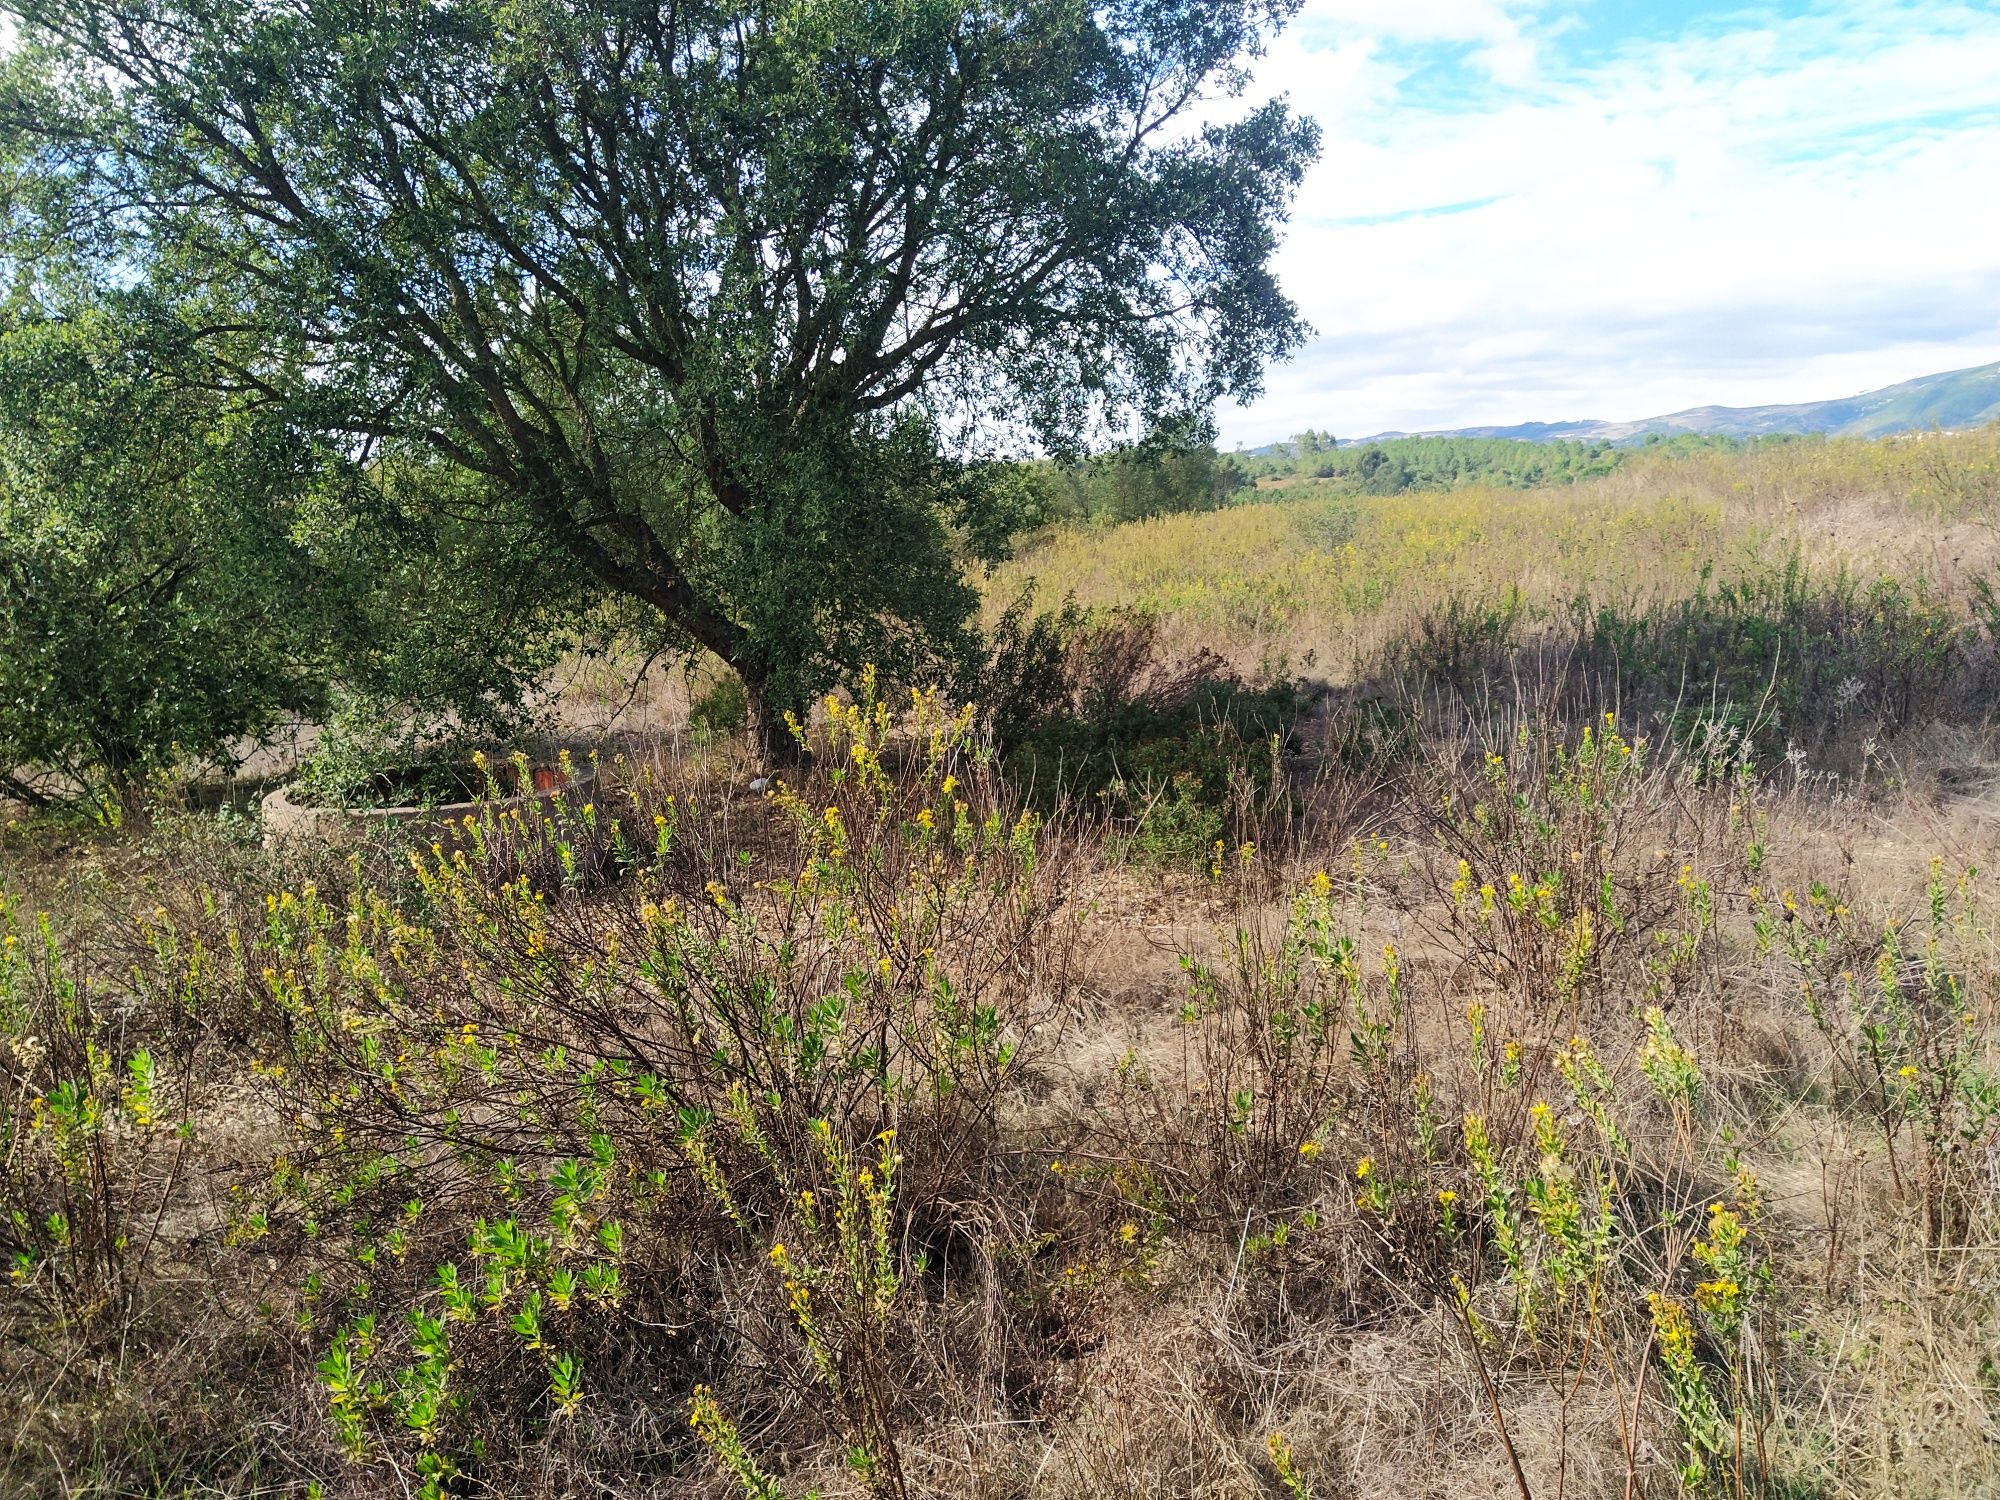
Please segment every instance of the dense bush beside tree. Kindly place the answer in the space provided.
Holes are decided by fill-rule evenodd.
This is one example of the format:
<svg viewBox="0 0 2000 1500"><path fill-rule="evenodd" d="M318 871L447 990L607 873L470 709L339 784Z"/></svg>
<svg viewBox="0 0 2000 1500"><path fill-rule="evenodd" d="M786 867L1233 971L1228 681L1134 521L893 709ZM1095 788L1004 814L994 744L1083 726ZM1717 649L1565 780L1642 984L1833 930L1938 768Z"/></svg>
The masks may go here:
<svg viewBox="0 0 2000 1500"><path fill-rule="evenodd" d="M1248 682L1212 651L1173 654L1162 640L1158 615L1142 609L1083 610L1070 598L1058 609L1035 613L1032 592L1018 598L996 623L982 697L990 730L1013 778L1031 799L1052 809L1080 801L1129 824L1131 851L1151 863L1207 865L1217 840L1230 827L1265 813L1293 731L1313 700L1305 685L1290 680Z"/></svg>

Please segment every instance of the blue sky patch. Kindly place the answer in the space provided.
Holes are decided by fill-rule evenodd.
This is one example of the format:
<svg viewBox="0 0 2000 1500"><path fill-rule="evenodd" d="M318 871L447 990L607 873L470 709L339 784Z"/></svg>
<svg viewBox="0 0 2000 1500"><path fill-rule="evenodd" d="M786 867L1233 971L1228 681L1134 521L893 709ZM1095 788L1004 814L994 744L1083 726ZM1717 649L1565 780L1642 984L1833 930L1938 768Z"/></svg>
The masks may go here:
<svg viewBox="0 0 2000 1500"><path fill-rule="evenodd" d="M1321 122L1326 151L1301 193L1278 271L1318 334L1251 405L1218 413L1226 439L1259 442L1311 427L1345 433L1583 417L1634 418L1711 402L1738 405L1825 398L2000 357L2000 4L1838 0L1731 5L1615 0L1310 0L1257 72L1260 93L1282 92Z"/></svg>

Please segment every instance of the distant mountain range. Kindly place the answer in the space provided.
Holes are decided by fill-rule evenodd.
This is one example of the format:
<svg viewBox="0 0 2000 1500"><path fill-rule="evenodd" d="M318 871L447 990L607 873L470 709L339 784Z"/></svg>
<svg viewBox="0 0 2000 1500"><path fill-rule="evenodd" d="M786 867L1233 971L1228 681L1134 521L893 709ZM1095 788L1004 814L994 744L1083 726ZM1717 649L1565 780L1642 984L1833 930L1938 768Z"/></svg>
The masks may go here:
<svg viewBox="0 0 2000 1500"><path fill-rule="evenodd" d="M1930 375L1850 397L1794 404L1745 407L1705 406L1637 421L1583 420L1472 427L1421 433L1387 432L1354 443L1414 436L1500 438L1533 441L1631 442L1655 432L1667 435L1686 433L1747 437L1788 432L1870 437L1918 429L1971 427L2000 420L2000 362L1977 367Z"/></svg>

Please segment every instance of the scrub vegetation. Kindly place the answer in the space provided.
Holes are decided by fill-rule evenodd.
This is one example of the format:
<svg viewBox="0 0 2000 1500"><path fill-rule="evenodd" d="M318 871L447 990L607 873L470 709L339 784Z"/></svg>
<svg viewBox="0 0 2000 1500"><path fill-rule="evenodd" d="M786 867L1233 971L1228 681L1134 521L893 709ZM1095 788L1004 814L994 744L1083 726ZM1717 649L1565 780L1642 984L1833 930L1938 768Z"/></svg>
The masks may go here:
<svg viewBox="0 0 2000 1500"><path fill-rule="evenodd" d="M1307 336L1271 265L1318 132L1284 102L1237 98L1294 0L696 0L457 0L378 8L305 0L0 0L0 1495L120 1497L1358 1497L1938 1497L2000 1492L2000 971L1999 432L1612 447L1425 440L1221 456L1211 418Z"/></svg>
<svg viewBox="0 0 2000 1500"><path fill-rule="evenodd" d="M985 705L861 678L795 723L808 752L767 791L745 790L755 741L711 735L694 753L606 747L588 798L489 803L457 825L355 845L262 845L247 822L148 803L113 834L25 814L7 831L3 949L8 1485L19 1494L1408 1495L1961 1495L1994 1485L1990 1259L2000 1242L1993 687L1993 436L1696 455L1562 489L1252 506L1046 535L1011 566L1088 601L999 622ZM1299 614L1217 608L1292 590ZM1301 651L1281 677L1271 659L1289 624Z"/></svg>

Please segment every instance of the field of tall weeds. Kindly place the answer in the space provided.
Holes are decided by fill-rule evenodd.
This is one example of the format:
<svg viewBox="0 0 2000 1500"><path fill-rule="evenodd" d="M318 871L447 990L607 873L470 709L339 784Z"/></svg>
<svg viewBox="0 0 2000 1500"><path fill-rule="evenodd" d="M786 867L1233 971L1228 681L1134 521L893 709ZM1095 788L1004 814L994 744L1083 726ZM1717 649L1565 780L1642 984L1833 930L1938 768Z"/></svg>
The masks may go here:
<svg viewBox="0 0 2000 1500"><path fill-rule="evenodd" d="M755 792L741 751L605 754L589 791L374 842L265 844L248 821L160 808L110 837L18 824L0 847L0 1404L8 1495L655 1496L1958 1496L2000 1488L2000 892L1990 561L1993 437L1704 455L1551 493L1282 502L1046 540L1017 565L1082 603L1044 642L1066 728L1027 776L1024 737L976 705L864 683L813 716L808 759ZM1318 677L1230 715L1312 650Z"/></svg>
<svg viewBox="0 0 2000 1500"><path fill-rule="evenodd" d="M1818 579L1894 577L1934 589L1959 590L2000 561L1991 523L2000 510L2000 435L1990 430L1878 440L1811 440L1680 456L1635 455L1610 476L1546 490L1470 489L1369 498L1341 495L1308 479L1258 487L1254 503L1106 528L1063 530L1028 548L993 580L992 597L1008 601L1031 578L1045 602L1072 595L1084 606L1138 605L1159 615L1182 645L1217 650L1245 668L1269 666L1347 677L1408 635L1444 596L1487 605L1510 600L1523 626L1568 613L1577 600L1628 611L1687 596L1705 577L1730 583L1796 561Z"/></svg>

